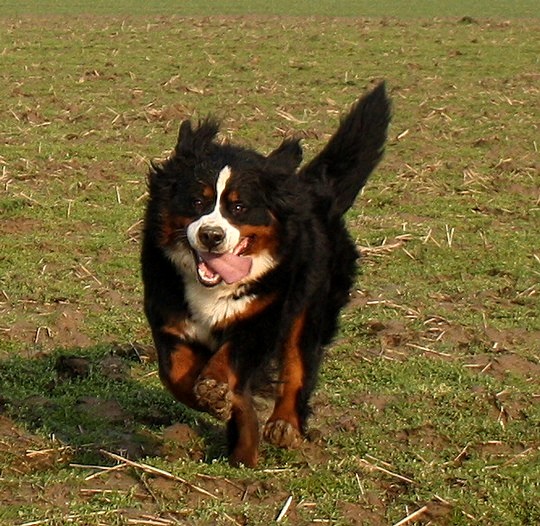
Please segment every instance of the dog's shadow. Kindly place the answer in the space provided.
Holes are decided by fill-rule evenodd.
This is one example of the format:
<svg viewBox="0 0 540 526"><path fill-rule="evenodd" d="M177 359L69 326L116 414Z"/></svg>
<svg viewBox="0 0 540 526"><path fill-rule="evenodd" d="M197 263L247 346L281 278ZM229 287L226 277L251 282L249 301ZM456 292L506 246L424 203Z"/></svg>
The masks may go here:
<svg viewBox="0 0 540 526"><path fill-rule="evenodd" d="M49 353L39 353L31 358L16 357L0 360L0 414L37 435L52 437L72 450L71 462L89 463L104 462L102 450L117 453L136 459L148 456L180 457L209 461L226 456L226 444L223 427L204 415L187 409L173 399L161 385L158 377L155 353L152 347L132 344L120 345L105 344L87 348L59 349Z"/></svg>

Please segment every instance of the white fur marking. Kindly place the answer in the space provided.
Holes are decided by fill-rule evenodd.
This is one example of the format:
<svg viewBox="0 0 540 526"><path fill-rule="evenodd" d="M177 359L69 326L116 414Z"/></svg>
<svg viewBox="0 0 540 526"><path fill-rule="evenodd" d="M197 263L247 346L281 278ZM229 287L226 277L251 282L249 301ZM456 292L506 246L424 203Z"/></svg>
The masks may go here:
<svg viewBox="0 0 540 526"><path fill-rule="evenodd" d="M252 259L252 265L251 270L248 276L239 282L239 284L246 283L254 280L260 277L273 268L277 265L277 261L271 256L269 252L266 250L255 255L250 256Z"/></svg>
<svg viewBox="0 0 540 526"><path fill-rule="evenodd" d="M240 241L241 236L239 230L228 221L221 213L221 198L231 174L231 170L229 166L225 166L220 172L216 184L216 200L214 209L208 214L202 216L196 221L190 224L187 229L187 235L189 243L196 251L203 252L208 249L201 245L197 235L200 228L207 226L214 226L222 228L225 233L225 238L220 248L220 253L232 252Z"/></svg>
<svg viewBox="0 0 540 526"><path fill-rule="evenodd" d="M227 319L242 313L256 296L248 295L237 298L236 294L238 290L239 286L217 286L209 288L203 286L197 281L186 281L186 298L190 308L193 325L193 332L207 344L212 329L217 325Z"/></svg>

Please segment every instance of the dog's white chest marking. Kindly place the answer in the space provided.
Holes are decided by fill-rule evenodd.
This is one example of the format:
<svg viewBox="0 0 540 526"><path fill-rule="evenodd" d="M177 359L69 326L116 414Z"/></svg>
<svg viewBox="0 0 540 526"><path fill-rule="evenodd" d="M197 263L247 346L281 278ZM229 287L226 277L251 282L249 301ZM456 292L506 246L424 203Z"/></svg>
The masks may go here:
<svg viewBox="0 0 540 526"><path fill-rule="evenodd" d="M190 321L185 329L188 336L207 345L214 351L216 344L211 333L214 328L226 320L241 314L249 307L255 296L249 295L238 297L238 287L232 287L225 285L220 285L210 288L205 287L195 280L188 280L185 285L186 298L190 312Z"/></svg>

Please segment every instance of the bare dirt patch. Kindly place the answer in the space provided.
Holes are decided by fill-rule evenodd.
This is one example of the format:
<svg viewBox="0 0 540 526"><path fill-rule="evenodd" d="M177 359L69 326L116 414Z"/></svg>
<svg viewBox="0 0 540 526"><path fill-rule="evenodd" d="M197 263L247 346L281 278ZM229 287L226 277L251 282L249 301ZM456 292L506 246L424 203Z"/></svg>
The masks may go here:
<svg viewBox="0 0 540 526"><path fill-rule="evenodd" d="M46 469L58 461L64 460L69 457L67 449L60 449L56 448L42 438L27 431L6 416L0 415L0 456L3 468L9 471L25 473L42 470Z"/></svg>
<svg viewBox="0 0 540 526"><path fill-rule="evenodd" d="M442 450L446 448L450 442L448 438L441 435L439 431L435 429L432 425L427 424L419 427L409 429L405 429L399 432L396 437L397 439L410 445L412 444L419 447L435 450Z"/></svg>
<svg viewBox="0 0 540 526"><path fill-rule="evenodd" d="M539 383L540 374L540 363L514 353L508 352L498 352L500 353L478 354L466 358L466 367L484 374L488 374L500 380L505 380L510 375L523 378L527 382Z"/></svg>

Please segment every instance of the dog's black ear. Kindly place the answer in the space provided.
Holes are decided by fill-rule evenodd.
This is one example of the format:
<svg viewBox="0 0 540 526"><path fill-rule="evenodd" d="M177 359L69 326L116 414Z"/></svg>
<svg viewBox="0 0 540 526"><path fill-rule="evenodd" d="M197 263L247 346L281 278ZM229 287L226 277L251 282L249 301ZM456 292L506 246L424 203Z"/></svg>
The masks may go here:
<svg viewBox="0 0 540 526"><path fill-rule="evenodd" d="M198 152L203 151L210 145L216 136L219 130L219 122L215 119L211 117L207 118L199 122L197 127L193 128L191 121L187 120L183 121L180 126L178 138L175 150L176 155L182 157L188 157Z"/></svg>
<svg viewBox="0 0 540 526"><path fill-rule="evenodd" d="M192 124L190 120L186 120L181 123L178 136L177 143L175 148L175 152L180 155L187 152L187 151L191 150L192 144L193 133Z"/></svg>
<svg viewBox="0 0 540 526"><path fill-rule="evenodd" d="M278 148L271 152L267 157L267 163L273 170L277 169L286 173L295 172L302 160L303 154L299 139L285 139Z"/></svg>

